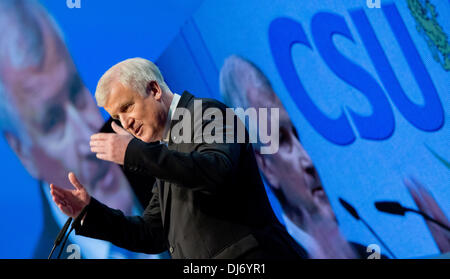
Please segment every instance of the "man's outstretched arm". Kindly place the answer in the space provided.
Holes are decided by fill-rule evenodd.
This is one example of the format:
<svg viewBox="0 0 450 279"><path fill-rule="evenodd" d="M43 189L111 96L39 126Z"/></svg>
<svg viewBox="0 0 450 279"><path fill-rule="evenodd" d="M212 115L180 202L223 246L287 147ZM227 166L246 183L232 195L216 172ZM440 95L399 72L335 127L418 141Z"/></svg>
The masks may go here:
<svg viewBox="0 0 450 279"><path fill-rule="evenodd" d="M90 197L83 185L79 183L74 174L70 172L69 179L76 189L72 190L66 190L51 184L51 193L55 202L62 211L68 216L75 217L79 215L85 206L87 210L81 226L75 227L76 234L98 239L109 241L117 246L136 252L155 254L163 252L167 249L166 241L163 230L157 189L156 187L152 198L142 216L126 216L119 210L112 209L101 203L94 198Z"/></svg>

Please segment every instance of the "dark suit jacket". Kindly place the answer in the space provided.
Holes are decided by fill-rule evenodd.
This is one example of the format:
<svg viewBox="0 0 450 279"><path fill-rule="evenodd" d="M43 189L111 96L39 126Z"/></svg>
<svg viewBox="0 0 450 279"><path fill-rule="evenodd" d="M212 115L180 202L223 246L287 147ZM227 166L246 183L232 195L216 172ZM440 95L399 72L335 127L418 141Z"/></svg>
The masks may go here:
<svg viewBox="0 0 450 279"><path fill-rule="evenodd" d="M126 150L124 168L139 175L145 173L157 178L153 188L153 196L142 216L124 216L122 212L108 208L93 198L88 206L83 226L76 228L76 233L109 241L116 245L136 252L153 253L160 253L168 249L173 258L236 258L257 255L266 258L303 258L307 257L305 252L289 235L274 215L268 200L256 163L251 143L174 143L172 136L168 144L154 143L146 143L134 138L129 144ZM200 100L185 91L180 99L175 114L186 109L194 116L194 100ZM209 108L217 108L225 114L226 105L212 99L202 99L202 112ZM200 124L203 128L212 122L204 119ZM170 124L171 129L181 120L172 120ZM194 129L184 131L194 137ZM191 128L197 124L191 118Z"/></svg>

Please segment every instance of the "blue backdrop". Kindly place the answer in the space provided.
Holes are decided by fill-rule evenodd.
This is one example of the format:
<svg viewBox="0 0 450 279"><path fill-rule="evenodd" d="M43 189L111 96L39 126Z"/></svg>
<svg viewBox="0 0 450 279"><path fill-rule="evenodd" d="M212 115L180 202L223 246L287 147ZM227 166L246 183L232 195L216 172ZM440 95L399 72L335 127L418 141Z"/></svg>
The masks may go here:
<svg viewBox="0 0 450 279"><path fill-rule="evenodd" d="M219 72L226 57L236 53L256 63L268 77L299 133L303 144L317 168L343 233L347 239L364 244L379 243L361 223L353 219L339 204L337 198L342 197L351 202L380 235L398 257L417 257L435 254L439 251L423 219L415 215L393 216L377 212L373 204L377 200L392 199L414 208L415 204L403 183L405 177L412 175L426 185L445 214L450 216L449 121L450 100L449 51L448 34L440 49L424 34L406 1L383 1L380 9L368 9L365 0L331 1L272 1L268 0L188 1L139 1L127 2L118 0L100 1L81 0L81 9L68 9L64 0L41 0L43 4L59 25L76 66L89 90L93 93L101 73L119 61L131 57L143 57L157 62L169 86L175 92L190 91L196 95L221 99L219 88ZM41 201L36 182L23 167L2 136L0 142L2 158L0 197L0 258L30 258L42 227ZM444 0L430 0L438 12L437 23L447 35L450 30L450 3ZM269 193L275 212L280 215L280 207L273 195ZM358 116L366 116L370 120L358 122Z"/></svg>
<svg viewBox="0 0 450 279"><path fill-rule="evenodd" d="M81 8L69 9L66 5L66 0L42 0L40 2L55 20L63 34L65 42L84 82L93 95L97 82L103 72L117 62L130 57L143 57L155 61L176 35L182 25L200 5L201 1L133 1L133 4L119 0L97 1L81 0ZM2 158L0 177L3 185L0 189L0 214L2 221L0 225L0 258L31 258L43 228L42 203L37 181L30 176L6 142L3 137L0 137L0 147ZM106 120L106 112L102 112Z"/></svg>
<svg viewBox="0 0 450 279"><path fill-rule="evenodd" d="M179 91L187 89L200 95L220 98L219 83L219 72L226 58L234 54L242 56L256 64L268 77L299 133L303 145L317 168L343 233L347 239L364 244L379 243L367 229L347 213L338 202L338 196L352 203L398 257L417 257L440 253L422 218L415 215L395 216L377 212L373 201L384 200L396 200L409 207L417 208L402 180L412 175L427 187L447 217L450 213L449 128L450 91L449 58L450 45L448 40L450 8L449 1L430 1L437 13L434 29L439 27L445 32L441 42L443 52L438 51L434 41L423 32L419 21L412 15L418 11L408 7L408 2L424 5L425 1L381 1L381 8L368 8L365 1L279 1L205 1L157 61L171 87ZM271 195L275 210L279 213L280 207ZM371 117L358 123L359 116ZM432 18L429 6L427 17Z"/></svg>

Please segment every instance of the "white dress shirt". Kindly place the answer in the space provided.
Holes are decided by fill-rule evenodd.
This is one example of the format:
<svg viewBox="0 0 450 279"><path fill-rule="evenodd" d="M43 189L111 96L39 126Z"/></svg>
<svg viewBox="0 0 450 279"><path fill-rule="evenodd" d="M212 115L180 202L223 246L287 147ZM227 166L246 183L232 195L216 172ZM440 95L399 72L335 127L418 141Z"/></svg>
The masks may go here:
<svg viewBox="0 0 450 279"><path fill-rule="evenodd" d="M169 109L168 115L163 136L163 140L162 141L167 144L169 142L170 132L170 123L173 118L174 113L178 105L179 101L181 97L179 94L173 93L173 98L170 106Z"/></svg>

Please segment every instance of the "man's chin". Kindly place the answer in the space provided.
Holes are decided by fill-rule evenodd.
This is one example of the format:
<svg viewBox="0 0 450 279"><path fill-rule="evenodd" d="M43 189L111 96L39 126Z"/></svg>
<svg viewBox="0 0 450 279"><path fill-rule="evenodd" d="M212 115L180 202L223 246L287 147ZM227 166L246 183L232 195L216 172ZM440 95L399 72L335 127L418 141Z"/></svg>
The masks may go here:
<svg viewBox="0 0 450 279"><path fill-rule="evenodd" d="M144 137L135 137L138 139L146 143L149 143L151 141L147 141L149 140Z"/></svg>
<svg viewBox="0 0 450 279"><path fill-rule="evenodd" d="M150 136L146 136L144 135L140 137L137 138L146 143L150 143L152 142L159 141Z"/></svg>

